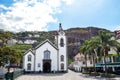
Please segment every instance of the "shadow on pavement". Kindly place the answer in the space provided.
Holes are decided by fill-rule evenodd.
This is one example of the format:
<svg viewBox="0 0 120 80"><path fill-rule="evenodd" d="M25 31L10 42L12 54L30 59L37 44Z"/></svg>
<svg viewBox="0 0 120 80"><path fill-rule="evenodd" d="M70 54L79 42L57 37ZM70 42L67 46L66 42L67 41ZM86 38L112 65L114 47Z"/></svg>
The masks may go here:
<svg viewBox="0 0 120 80"><path fill-rule="evenodd" d="M86 74L81 74L78 76L82 76L84 78L89 78L87 79L91 78L97 80L120 80L120 76L117 76L117 78L104 78L100 76L90 76Z"/></svg>
<svg viewBox="0 0 120 80"><path fill-rule="evenodd" d="M25 75L36 76L40 75L38 76L61 76L67 73L37 73L39 74L32 73L34 74L31 73L29 74L23 74Z"/></svg>

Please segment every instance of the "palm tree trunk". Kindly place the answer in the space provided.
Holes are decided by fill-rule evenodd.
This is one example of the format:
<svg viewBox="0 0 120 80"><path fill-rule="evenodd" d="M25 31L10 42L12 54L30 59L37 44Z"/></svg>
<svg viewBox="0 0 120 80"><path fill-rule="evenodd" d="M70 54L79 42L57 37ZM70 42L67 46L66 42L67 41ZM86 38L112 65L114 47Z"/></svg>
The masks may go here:
<svg viewBox="0 0 120 80"><path fill-rule="evenodd" d="M95 57L93 53L93 67L95 72L96 72L95 61Z"/></svg>
<svg viewBox="0 0 120 80"><path fill-rule="evenodd" d="M87 55L85 53L85 62L86 68L85 66L86 70L84 71L87 71Z"/></svg>
<svg viewBox="0 0 120 80"><path fill-rule="evenodd" d="M106 54L107 54L105 50L104 52L104 62L105 68L105 72L107 75L107 70L106 59Z"/></svg>

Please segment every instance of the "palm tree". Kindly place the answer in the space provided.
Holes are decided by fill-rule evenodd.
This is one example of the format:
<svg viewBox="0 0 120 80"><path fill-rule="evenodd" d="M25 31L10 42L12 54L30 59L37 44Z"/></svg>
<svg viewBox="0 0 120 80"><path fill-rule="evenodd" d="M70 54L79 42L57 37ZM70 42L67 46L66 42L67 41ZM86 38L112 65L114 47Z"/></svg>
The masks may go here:
<svg viewBox="0 0 120 80"><path fill-rule="evenodd" d="M98 37L99 35L99 40L100 40L98 44L99 46L98 47L100 48L100 52L104 53L103 54L103 58L105 67L105 73L107 73L107 67L106 62L106 58L108 54L108 51L110 51L110 48L113 47L118 47L119 43L114 39L111 38L115 36L113 34L103 30L101 30L100 32L99 30L99 34Z"/></svg>
<svg viewBox="0 0 120 80"><path fill-rule="evenodd" d="M92 37L89 41L88 47L89 45L88 50L89 50L91 55L92 55L93 63L94 71L96 71L95 65L97 57L97 54L95 50L96 50L99 45L100 41L99 43L100 39L97 35L96 37Z"/></svg>
<svg viewBox="0 0 120 80"><path fill-rule="evenodd" d="M88 47L89 42L90 41L86 40L83 45L83 46L80 47L80 52L85 56L85 60L86 70L87 68L87 56L89 52L88 49L89 45Z"/></svg>
<svg viewBox="0 0 120 80"><path fill-rule="evenodd" d="M93 50L97 49L97 52L99 49L99 52L97 54L100 53L98 54L103 56L103 57L105 68L105 73L107 73L106 59L108 55L108 51L109 51L111 47L115 47L114 48L117 52L119 54L120 47L120 43L119 43L114 39L111 38L115 36L111 33L107 31L101 30L100 32L99 30L99 35L95 37L93 37L89 40L85 41L85 42L81 48L80 47L80 52L81 50L84 55L85 55L85 59L87 62L87 58L86 55L90 52L93 56L93 63L95 68L95 53L96 55L95 51ZM86 62L86 66L87 68L87 64Z"/></svg>

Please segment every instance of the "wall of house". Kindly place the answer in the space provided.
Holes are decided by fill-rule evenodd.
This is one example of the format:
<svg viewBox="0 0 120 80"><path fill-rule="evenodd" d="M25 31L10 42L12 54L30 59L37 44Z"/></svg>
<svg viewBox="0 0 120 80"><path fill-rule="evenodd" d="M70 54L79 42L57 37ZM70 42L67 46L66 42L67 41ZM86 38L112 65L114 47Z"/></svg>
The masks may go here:
<svg viewBox="0 0 120 80"><path fill-rule="evenodd" d="M32 44L38 41L36 40L32 40L28 39L30 40L26 40L25 39L24 44Z"/></svg>
<svg viewBox="0 0 120 80"><path fill-rule="evenodd" d="M114 50L111 46L109 53L108 51L108 54L117 54L115 50L115 47Z"/></svg>
<svg viewBox="0 0 120 80"><path fill-rule="evenodd" d="M83 67L83 62L81 61L74 61L73 66L74 70L77 71L81 71L82 65Z"/></svg>

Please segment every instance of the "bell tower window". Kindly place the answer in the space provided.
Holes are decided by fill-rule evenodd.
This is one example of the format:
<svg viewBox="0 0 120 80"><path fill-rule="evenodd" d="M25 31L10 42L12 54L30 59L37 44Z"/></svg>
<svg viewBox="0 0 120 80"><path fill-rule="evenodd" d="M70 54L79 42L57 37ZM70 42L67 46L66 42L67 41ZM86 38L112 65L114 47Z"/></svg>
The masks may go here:
<svg viewBox="0 0 120 80"><path fill-rule="evenodd" d="M64 47L64 41L62 37L60 40L60 46L63 47Z"/></svg>
<svg viewBox="0 0 120 80"><path fill-rule="evenodd" d="M64 57L65 56L61 55L61 61L64 61Z"/></svg>

